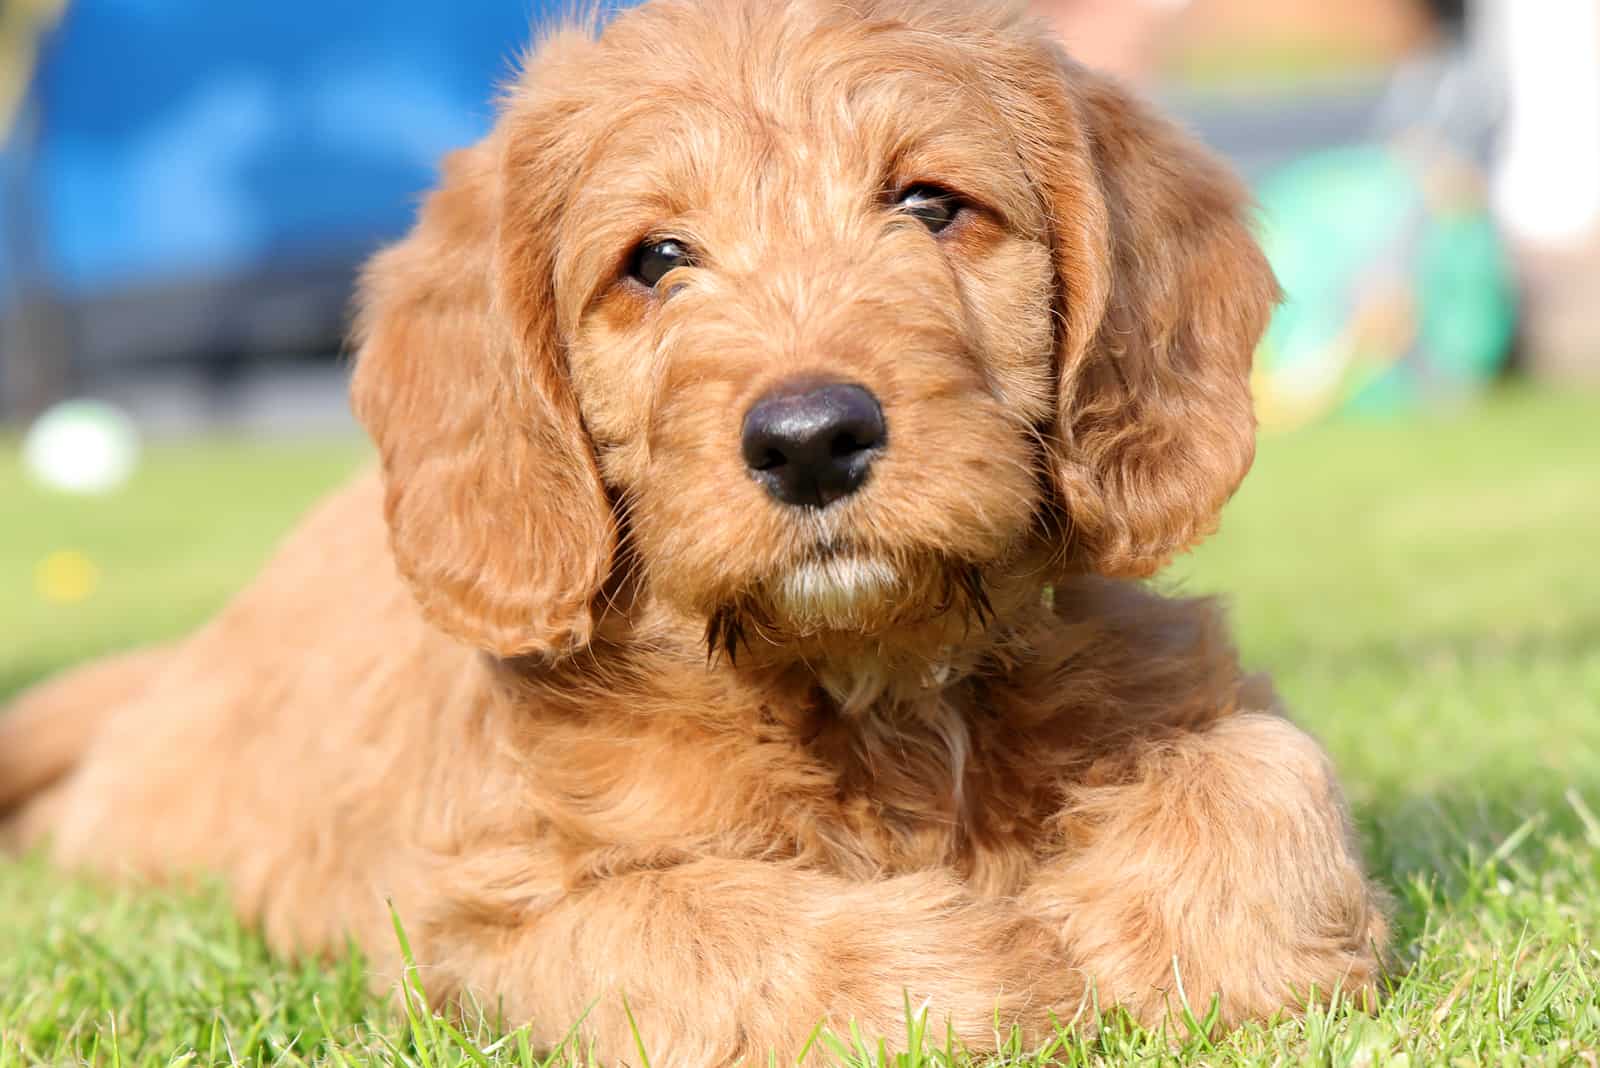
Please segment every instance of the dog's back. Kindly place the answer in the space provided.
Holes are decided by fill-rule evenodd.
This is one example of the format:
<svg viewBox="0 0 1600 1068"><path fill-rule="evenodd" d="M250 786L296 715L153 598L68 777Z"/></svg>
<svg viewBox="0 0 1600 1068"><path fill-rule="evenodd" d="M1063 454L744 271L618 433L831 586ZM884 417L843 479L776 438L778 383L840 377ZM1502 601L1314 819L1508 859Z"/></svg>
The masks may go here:
<svg viewBox="0 0 1600 1068"><path fill-rule="evenodd" d="M44 801L81 760L111 715L148 689L173 654L168 647L158 647L111 656L52 680L25 694L0 722L0 834L13 834L29 842L41 822Z"/></svg>
<svg viewBox="0 0 1600 1068"><path fill-rule="evenodd" d="M416 821L401 798L404 782L427 775L406 760L431 759L437 748L410 744L439 707L470 708L472 701L444 692L472 675L461 668L471 654L423 626L387 552L377 480L369 476L338 492L301 526L260 576L213 621L182 642L98 661L26 692L0 719L0 839L27 848L49 839L51 856L69 866L152 877L214 870L228 873L241 905L288 934L283 941L319 949L344 937L339 925L363 912L350 904L315 915L278 916L378 878L383 859L373 854L405 838L394 828Z"/></svg>

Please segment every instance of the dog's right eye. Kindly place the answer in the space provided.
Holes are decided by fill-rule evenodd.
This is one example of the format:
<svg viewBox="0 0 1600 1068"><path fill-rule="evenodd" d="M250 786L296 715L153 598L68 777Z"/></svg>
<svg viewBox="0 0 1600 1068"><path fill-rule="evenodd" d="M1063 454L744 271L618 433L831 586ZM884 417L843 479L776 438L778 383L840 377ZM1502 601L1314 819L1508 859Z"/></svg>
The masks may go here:
<svg viewBox="0 0 1600 1068"><path fill-rule="evenodd" d="M666 274L677 268L693 266L693 259L687 248L679 241L672 239L645 242L635 250L630 263L630 276L647 287L654 289Z"/></svg>
<svg viewBox="0 0 1600 1068"><path fill-rule="evenodd" d="M950 228L965 207L958 195L939 187L925 184L918 184L910 187L900 195L897 205L901 211L923 223L931 233L938 235Z"/></svg>

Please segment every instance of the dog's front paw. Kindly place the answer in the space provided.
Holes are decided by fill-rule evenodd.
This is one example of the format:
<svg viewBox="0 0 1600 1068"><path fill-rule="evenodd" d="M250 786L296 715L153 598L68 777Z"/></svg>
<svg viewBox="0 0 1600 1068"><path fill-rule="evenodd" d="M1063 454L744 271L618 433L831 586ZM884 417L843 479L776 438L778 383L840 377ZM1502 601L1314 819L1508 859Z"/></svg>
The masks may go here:
<svg viewBox="0 0 1600 1068"><path fill-rule="evenodd" d="M1203 1021L1215 1005L1223 1025L1264 1018L1339 996L1370 1006L1376 994L1388 932L1380 895L1367 881L1353 846L1341 799L1326 758L1311 739L1275 715L1239 715L1198 733L1150 746L1130 780L1085 792L1062 818L1081 845L1030 889L1028 905L1053 919L1103 1005L1119 1004L1148 1026L1189 1013Z"/></svg>

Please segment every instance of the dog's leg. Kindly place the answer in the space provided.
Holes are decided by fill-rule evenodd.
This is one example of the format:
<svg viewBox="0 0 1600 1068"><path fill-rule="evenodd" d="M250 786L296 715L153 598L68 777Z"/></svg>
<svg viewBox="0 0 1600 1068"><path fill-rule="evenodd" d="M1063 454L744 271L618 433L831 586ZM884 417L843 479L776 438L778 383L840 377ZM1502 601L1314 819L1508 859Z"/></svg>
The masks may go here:
<svg viewBox="0 0 1600 1068"><path fill-rule="evenodd" d="M169 659L167 646L116 655L91 663L25 692L13 705L0 712L0 828L9 824L8 837L29 841L47 822L40 818L22 818L31 801L65 776L78 763L98 735L107 717L143 692Z"/></svg>
<svg viewBox="0 0 1600 1068"><path fill-rule="evenodd" d="M1313 740L1276 714L1239 714L1199 730L1144 743L1105 767L1074 795L1059 820L1065 852L1023 896L1030 913L1048 918L1095 989L1100 1005L1121 1004L1147 1025L1160 1024L1168 1012L1180 1022L1185 1005L1202 1021L1216 997L1225 1024L1304 1006L1313 989L1324 1000L1334 988L1364 999L1377 983L1386 928L1379 898L1363 876L1341 795L1327 758Z"/></svg>
<svg viewBox="0 0 1600 1068"><path fill-rule="evenodd" d="M845 1033L854 1020L871 1040L905 1043L907 1012L926 1008L930 1041L943 1042L947 1020L972 1047L993 1046L995 1025L1019 1024L1031 1042L1050 1032L1052 1013L1068 1021L1082 1003L1082 978L1065 964L1056 936L1008 902L974 900L946 876L930 873L862 883L762 862L706 860L658 870L611 877L582 892L502 884L495 905L478 899L430 923L421 973L435 997L484 994L513 1019L532 1021L541 1039L552 1044L588 1010L578 1041L593 1041L601 1063L636 1063L635 1042L626 1010L631 1010L652 1065L688 1068L767 1063L769 1051L790 1064L822 1021ZM482 886L483 871L458 869L455 876ZM806 1064L827 1056L819 1044ZM515 900L521 917L505 914Z"/></svg>

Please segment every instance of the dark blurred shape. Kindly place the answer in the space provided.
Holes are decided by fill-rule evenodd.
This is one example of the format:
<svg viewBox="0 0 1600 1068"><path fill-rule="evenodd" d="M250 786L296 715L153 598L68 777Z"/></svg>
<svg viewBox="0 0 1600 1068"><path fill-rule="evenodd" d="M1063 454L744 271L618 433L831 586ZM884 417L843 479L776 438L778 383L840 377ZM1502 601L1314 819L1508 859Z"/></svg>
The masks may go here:
<svg viewBox="0 0 1600 1068"><path fill-rule="evenodd" d="M1450 28L1457 29L1464 25L1468 11L1468 0L1425 0L1424 6L1435 19Z"/></svg>

